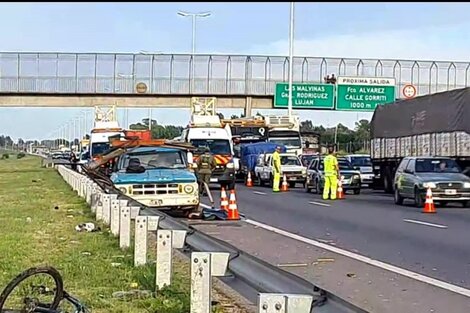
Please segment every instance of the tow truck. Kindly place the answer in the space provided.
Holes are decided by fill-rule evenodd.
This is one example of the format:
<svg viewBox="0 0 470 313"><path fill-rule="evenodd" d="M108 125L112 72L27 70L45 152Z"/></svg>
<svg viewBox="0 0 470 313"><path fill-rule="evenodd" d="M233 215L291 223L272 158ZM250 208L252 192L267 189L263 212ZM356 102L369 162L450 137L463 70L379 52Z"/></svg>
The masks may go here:
<svg viewBox="0 0 470 313"><path fill-rule="evenodd" d="M125 195L147 206L163 210L183 212L186 216L199 210L199 187L194 172L193 157L194 147L190 145L162 139L145 140L137 137L127 137L123 138L110 138L110 150L105 154L100 156L86 166L86 171L91 172L100 178L105 178L99 172L103 165L112 162L112 172L108 178L108 182Z"/></svg>

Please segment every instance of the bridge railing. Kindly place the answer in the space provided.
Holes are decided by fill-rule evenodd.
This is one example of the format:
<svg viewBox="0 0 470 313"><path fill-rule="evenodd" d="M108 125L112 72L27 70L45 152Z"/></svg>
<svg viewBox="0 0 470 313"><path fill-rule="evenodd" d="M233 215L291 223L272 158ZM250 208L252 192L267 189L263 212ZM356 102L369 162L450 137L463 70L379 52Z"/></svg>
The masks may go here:
<svg viewBox="0 0 470 313"><path fill-rule="evenodd" d="M65 53L0 53L0 92L9 93L73 93L128 94L135 93L137 83L144 83L148 94L177 94L252 95L258 96L273 95L275 82L287 82L288 76L289 58L278 56L201 55L167 54L146 55L140 54L87 54ZM470 84L470 62L359 59L301 57L294 57L294 82L320 83L327 74L355 76L392 77L396 79L398 97L402 87L410 83L416 86L419 95L466 87Z"/></svg>

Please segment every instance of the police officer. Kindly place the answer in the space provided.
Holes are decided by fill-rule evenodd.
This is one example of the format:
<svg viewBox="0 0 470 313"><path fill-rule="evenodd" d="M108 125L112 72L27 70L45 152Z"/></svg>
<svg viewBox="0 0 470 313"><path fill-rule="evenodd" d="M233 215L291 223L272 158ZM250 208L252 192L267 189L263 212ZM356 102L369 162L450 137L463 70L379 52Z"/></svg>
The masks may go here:
<svg viewBox="0 0 470 313"><path fill-rule="evenodd" d="M328 150L328 155L323 159L324 165L325 181L323 193L323 199L326 200L330 197L331 200L335 200L337 195L337 185L339 174L338 160L334 154L334 147L329 145Z"/></svg>
<svg viewBox="0 0 470 313"><path fill-rule="evenodd" d="M200 186L200 193L204 195L205 188L203 182L204 182L208 185L209 185L211 176L213 171L216 167L217 165L214 157L210 154L209 150L210 149L206 147L202 149L204 152L197 161L198 174L198 178Z"/></svg>
<svg viewBox="0 0 470 313"><path fill-rule="evenodd" d="M280 157L281 147L277 146L275 151L272 155L273 165L272 169L273 179L273 192L279 192L280 179L281 175L281 161Z"/></svg>

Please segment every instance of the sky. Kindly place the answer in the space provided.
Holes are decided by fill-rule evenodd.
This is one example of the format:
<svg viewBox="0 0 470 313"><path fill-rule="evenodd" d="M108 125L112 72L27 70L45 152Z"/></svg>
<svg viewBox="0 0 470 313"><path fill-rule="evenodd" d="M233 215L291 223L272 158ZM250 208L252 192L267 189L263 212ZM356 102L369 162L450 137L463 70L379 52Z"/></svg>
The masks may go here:
<svg viewBox="0 0 470 313"><path fill-rule="evenodd" d="M176 14L178 10L193 12L211 11L212 16L197 21L196 34L196 53L288 55L289 13L289 3L132 3L0 3L0 39L2 52L120 52L137 53L142 50L170 53L191 53L191 21ZM466 3L296 3L294 56L362 58L380 58L418 60L468 61L470 46L470 20L470 5ZM0 108L0 134L10 134L13 138L34 139L43 139L51 136L58 128L72 120L84 115L84 109ZM370 119L372 113L313 111L295 111L304 119L311 119L313 123L331 126L341 123L353 128L355 120L365 118ZM189 110L152 109L152 116L161 124L186 124L189 119ZM120 121L134 123L148 116L148 109L132 109L127 111L123 109L118 112ZM223 115L240 114L238 110L222 110ZM260 111L265 114L284 112L271 110L271 112Z"/></svg>

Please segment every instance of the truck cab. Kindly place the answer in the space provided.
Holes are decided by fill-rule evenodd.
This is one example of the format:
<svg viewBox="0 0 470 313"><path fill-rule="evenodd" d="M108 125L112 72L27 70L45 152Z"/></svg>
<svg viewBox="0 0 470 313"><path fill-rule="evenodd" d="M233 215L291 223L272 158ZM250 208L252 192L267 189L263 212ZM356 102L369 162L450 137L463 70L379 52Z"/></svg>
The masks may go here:
<svg viewBox="0 0 470 313"><path fill-rule="evenodd" d="M298 156L302 154L302 143L300 131L300 120L299 116L266 116L266 124L268 128L267 137L267 141L271 142L276 144L285 146L287 148L287 152L292 153Z"/></svg>
<svg viewBox="0 0 470 313"><path fill-rule="evenodd" d="M298 156L294 154L290 153L280 153L281 165L281 175L285 174L290 187L293 189L298 182L304 186L306 181L307 175L306 167L302 166L302 164ZM272 153L267 154L262 154L258 157L257 164L255 168L255 174L258 184L262 186L266 183L272 185L273 181L273 177L272 173L273 169L273 164Z"/></svg>
<svg viewBox="0 0 470 313"><path fill-rule="evenodd" d="M111 180L118 189L126 195L145 205L163 210L182 211L187 214L198 210L200 200L197 180L195 175L190 168L188 160L188 154L184 149L162 147L157 146L155 147L138 147L128 151L119 157L115 165L114 171L111 175ZM189 157L193 157L190 153Z"/></svg>
<svg viewBox="0 0 470 313"><path fill-rule="evenodd" d="M191 119L189 124L182 132L180 141L188 143L195 147L193 162L196 163L202 153L202 148L208 148L215 159L217 166L213 172L209 182L213 183L217 183L229 189L235 189L235 172L234 153L231 130L229 124L224 124L222 120L215 110L215 98L203 98L193 97L191 100Z"/></svg>
<svg viewBox="0 0 470 313"><path fill-rule="evenodd" d="M217 183L223 186L227 186L228 189L233 189L235 184L235 168L233 158L233 146L230 133L229 135L224 128L190 128L183 130L183 141L191 144L197 149L194 153L194 164L203 153L201 148L208 147L210 154L214 156L217 165L212 174L210 181L212 183Z"/></svg>

